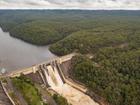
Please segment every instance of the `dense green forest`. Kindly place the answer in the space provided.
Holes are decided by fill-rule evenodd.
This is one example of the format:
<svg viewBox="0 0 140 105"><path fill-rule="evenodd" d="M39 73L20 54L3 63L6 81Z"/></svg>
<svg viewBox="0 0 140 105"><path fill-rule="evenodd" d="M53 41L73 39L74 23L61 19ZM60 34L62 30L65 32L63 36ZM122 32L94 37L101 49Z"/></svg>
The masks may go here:
<svg viewBox="0 0 140 105"><path fill-rule="evenodd" d="M103 48L98 52L92 60L82 56L78 56L73 58L73 63L72 76L76 79L80 81L90 88L90 90L103 97L112 105L139 105L140 103L140 56L140 49L138 50L132 50L130 51L125 49L115 48Z"/></svg>
<svg viewBox="0 0 140 105"><path fill-rule="evenodd" d="M119 23L113 23L113 22L108 25L107 26L105 22L103 25L103 26L96 27L89 29L85 29L75 32L74 32L67 37L53 44L50 48L50 50L54 53L58 55L63 55L68 54L74 52L79 52L84 54L91 53L95 53L101 48L114 46L112 47L124 47L128 46L139 47L140 45L140 30L139 32L140 26L139 27L140 22L139 20L136 22L131 22L131 21Z"/></svg>
<svg viewBox="0 0 140 105"><path fill-rule="evenodd" d="M11 36L16 37L33 44L40 45L46 45L50 44L50 51L57 55L63 55L75 52L81 53L82 55L74 57L72 60L72 65L71 76L77 80L85 84L90 90L94 92L98 95L103 97L108 102L112 105L140 105L140 11L102 11L64 10L16 10L12 11L8 10L0 10L0 27L5 31L9 31ZM92 56L89 58L86 56L88 55ZM57 99L59 97L54 97Z"/></svg>
<svg viewBox="0 0 140 105"><path fill-rule="evenodd" d="M140 21L139 19L140 13L139 11L86 11L78 10L76 11L72 10L66 11L68 10L12 10L14 11L8 10L1 10L0 13L0 25L4 31L8 31L13 36L21 39L30 43L32 43L38 45L44 45L51 44L63 39L68 36L77 32L79 32L85 30L85 31L90 30L96 29L100 31L106 28L107 30L111 30L111 29L116 27L117 25L118 32L123 26L124 28L127 26L129 31L129 26L133 27L134 26L138 28L137 26L139 25ZM54 47L56 48L59 45L55 45L51 48L54 53L56 53L59 51L54 51ZM62 51L66 49L67 49L67 45L60 53L62 53L66 51ZM55 49L55 50L59 50L60 49Z"/></svg>

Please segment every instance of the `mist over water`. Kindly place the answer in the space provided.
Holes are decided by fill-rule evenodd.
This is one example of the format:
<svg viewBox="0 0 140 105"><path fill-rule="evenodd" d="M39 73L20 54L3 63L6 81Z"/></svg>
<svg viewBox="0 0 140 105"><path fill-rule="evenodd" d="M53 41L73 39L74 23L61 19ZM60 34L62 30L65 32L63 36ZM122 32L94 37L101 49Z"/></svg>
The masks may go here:
<svg viewBox="0 0 140 105"><path fill-rule="evenodd" d="M9 33L5 32L4 33L0 27L0 69L3 68L5 68L7 72L8 71L15 70L24 68L29 67L36 64L52 59L56 57L56 56L51 53L48 49L48 46L41 47L29 44L18 39L14 38L9 35Z"/></svg>

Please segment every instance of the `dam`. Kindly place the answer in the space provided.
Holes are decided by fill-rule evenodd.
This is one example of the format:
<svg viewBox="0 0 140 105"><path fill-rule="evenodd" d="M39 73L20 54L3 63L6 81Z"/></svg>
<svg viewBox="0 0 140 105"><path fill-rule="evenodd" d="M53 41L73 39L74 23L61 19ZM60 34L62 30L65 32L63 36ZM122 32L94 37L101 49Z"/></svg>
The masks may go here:
<svg viewBox="0 0 140 105"><path fill-rule="evenodd" d="M77 89L70 85L73 83L70 84L68 83L67 82L63 77L61 73L59 68L58 67L58 62L56 61L54 61L49 64L43 64L39 66L39 70L40 68L43 74L42 75L44 74L44 77L43 77L47 82L47 84L49 88L54 90L55 91L59 94L66 98L70 104L71 103L73 105L79 105L77 104L84 105L100 105L97 103L88 96L81 91Z"/></svg>
<svg viewBox="0 0 140 105"><path fill-rule="evenodd" d="M69 55L58 58L50 60L52 61L45 62L41 64L36 65L26 69L15 71L10 72L7 74L5 74L5 76L14 77L20 76L21 74L28 75L32 74L33 75L38 75L44 85L45 86L49 89L54 91L58 94L61 95L67 99L70 104L75 105L79 105L77 104L84 105L100 105L92 99L92 98L85 94L87 90L86 88L83 88L77 85L77 84L66 79L61 69L60 65L64 62L71 59L75 54L71 54ZM33 76L36 78L38 77ZM37 81L38 83L38 80Z"/></svg>

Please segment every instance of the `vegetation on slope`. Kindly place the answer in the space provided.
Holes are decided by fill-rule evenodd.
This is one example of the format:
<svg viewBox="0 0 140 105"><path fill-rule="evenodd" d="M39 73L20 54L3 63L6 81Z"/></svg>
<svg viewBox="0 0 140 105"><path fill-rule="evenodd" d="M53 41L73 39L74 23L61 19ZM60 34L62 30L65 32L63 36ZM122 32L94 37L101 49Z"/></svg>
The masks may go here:
<svg viewBox="0 0 140 105"><path fill-rule="evenodd" d="M85 54L90 53L95 53L100 49L106 47L111 47L111 46L115 47L119 47L122 45L130 45L134 47L139 47L140 45L140 30L139 32L140 27L140 25L139 27L140 22L134 23L136 22L131 22L125 23L125 22L123 23L109 23L112 25L107 25L105 24L102 26L89 29L83 30L78 31L71 34L67 37L62 40L59 41L50 46L50 50L54 53L58 55L63 55L68 54L72 52L77 52Z"/></svg>
<svg viewBox="0 0 140 105"><path fill-rule="evenodd" d="M29 105L48 105L44 103L43 104L40 94L38 92L38 91L35 87L33 83L28 79L24 78L22 75L21 77L13 78L13 80L12 80L17 89L19 90Z"/></svg>
<svg viewBox="0 0 140 105"><path fill-rule="evenodd" d="M72 52L78 52L84 54L89 54L89 53L93 55L93 59L89 59L84 57L79 56L74 58L72 62L73 63L72 76L76 79L88 86L90 90L103 97L112 105L140 105L140 51L140 15L140 11L79 11L81 10L75 11L71 10L67 11L63 10L45 11L36 10L32 11L28 10L29 11L23 10L22 12L17 10L13 11L6 10L4 11L0 11L0 25L4 31L9 31L12 36L16 37L33 44L40 45L46 45L51 44L50 49L52 52L58 55L63 55L68 54ZM19 79L16 80L22 82L18 84L25 83Z"/></svg>
<svg viewBox="0 0 140 105"><path fill-rule="evenodd" d="M64 38L72 34L81 30L86 30L90 29L92 30L98 28L102 30L107 27L110 27L109 31L113 27L117 25L121 25L125 24L125 26L131 26L137 25L140 23L139 18L140 14L139 11L89 11L83 11L79 10L75 11L71 10L67 11L63 10L52 10L54 11L48 10L12 10L14 11L6 10L1 10L0 13L0 25L4 31L6 31L10 32L12 36L19 38L30 43L32 43L38 45L46 45L51 44ZM53 51L56 52L58 51Z"/></svg>
<svg viewBox="0 0 140 105"><path fill-rule="evenodd" d="M1 17L0 18L0 25L4 31L6 31L10 32L11 36L13 36L17 38L19 38L30 43L38 45L47 45L55 42L62 39L67 36L73 32L80 30L80 29L89 28L92 26L91 22L91 18L89 22L84 16L81 16L82 12L78 11L75 13L77 13L76 16L74 11L69 11L68 13L65 11L44 11L34 10L36 11L28 10L29 11L24 10L20 11L16 10L12 11L6 10L1 10L0 13ZM78 19L81 18L80 20ZM84 13L86 13L85 11ZM87 15L89 15L88 13ZM85 25L86 24L88 25Z"/></svg>
<svg viewBox="0 0 140 105"><path fill-rule="evenodd" d="M112 105L139 105L140 103L140 58L140 49L136 50L132 50L116 48L104 48L99 51L91 61L90 59L80 56L74 57L73 60L73 65L72 74L74 78L80 81L88 86L90 90L103 97Z"/></svg>
<svg viewBox="0 0 140 105"><path fill-rule="evenodd" d="M108 31L106 32L102 31L103 29L101 31L99 30L100 31L95 30L91 29L93 30L86 30L77 32L72 34L66 38L63 39L65 40L62 40L54 44L50 47L50 50L54 53L58 55L63 55L68 54L74 51L77 51L81 53L92 53L96 51L98 49L103 47L112 46L118 45L126 42L127 37L126 35L115 32Z"/></svg>
<svg viewBox="0 0 140 105"><path fill-rule="evenodd" d="M55 94L54 93L53 98L56 102L58 105L69 105L67 101L64 97L63 97L59 95Z"/></svg>

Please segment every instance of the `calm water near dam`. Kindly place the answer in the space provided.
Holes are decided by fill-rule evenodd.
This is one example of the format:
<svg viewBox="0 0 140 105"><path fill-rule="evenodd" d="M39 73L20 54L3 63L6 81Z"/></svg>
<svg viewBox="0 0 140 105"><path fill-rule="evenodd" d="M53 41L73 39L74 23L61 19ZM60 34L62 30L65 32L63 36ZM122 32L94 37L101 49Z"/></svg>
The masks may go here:
<svg viewBox="0 0 140 105"><path fill-rule="evenodd" d="M48 46L43 46L43 47L32 45L30 44L15 38L11 37L8 32L3 32L1 28L0 29L0 71L6 70L7 71L20 69L24 68L29 67L36 64L49 60L55 58L56 56L51 53L48 49Z"/></svg>

